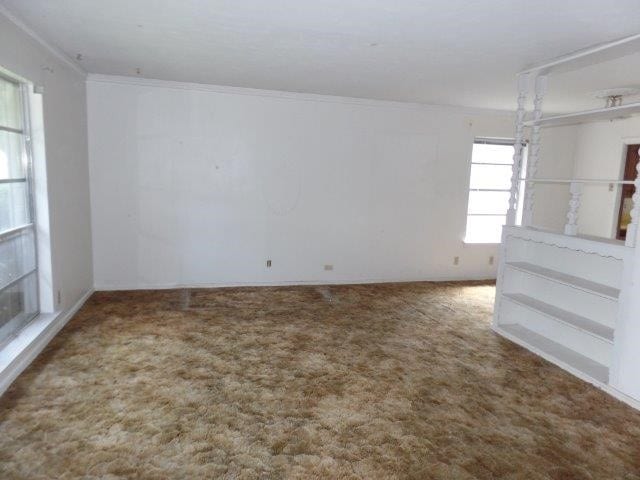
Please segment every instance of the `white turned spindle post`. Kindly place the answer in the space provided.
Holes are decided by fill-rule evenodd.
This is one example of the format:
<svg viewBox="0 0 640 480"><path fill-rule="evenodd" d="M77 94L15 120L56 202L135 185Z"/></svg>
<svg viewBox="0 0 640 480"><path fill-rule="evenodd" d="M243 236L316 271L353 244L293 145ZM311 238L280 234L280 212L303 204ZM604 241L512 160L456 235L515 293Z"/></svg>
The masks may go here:
<svg viewBox="0 0 640 480"><path fill-rule="evenodd" d="M582 193L582 183L573 182L570 185L571 198L569 204L569 211L567 214L567 223L564 230L565 234L573 236L577 235L578 231L578 217L580 204L580 200Z"/></svg>
<svg viewBox="0 0 640 480"><path fill-rule="evenodd" d="M636 166L636 178L634 184L635 190L632 199L631 221L627 228L625 243L626 246L631 247L636 247L636 241L638 233L638 226L640 214L640 161ZM638 154L640 157L640 148Z"/></svg>
<svg viewBox="0 0 640 480"><path fill-rule="evenodd" d="M523 174L521 170L524 136L524 129L525 105L528 88L528 82L529 78L528 74L523 74L518 77L518 92L516 116L516 124L513 161L510 196L506 223L511 226L516 225L520 183L520 179Z"/></svg>
<svg viewBox="0 0 640 480"><path fill-rule="evenodd" d="M537 174L540 145L540 126L535 124L532 128L527 163L527 179L534 179ZM541 119L542 115L542 102L547 89L547 76L538 76L535 81L534 111L532 120L537 121ZM522 222L524 226L531 226L533 218L533 212L536 186L535 183L527 183L525 190L525 195L523 207L523 218Z"/></svg>

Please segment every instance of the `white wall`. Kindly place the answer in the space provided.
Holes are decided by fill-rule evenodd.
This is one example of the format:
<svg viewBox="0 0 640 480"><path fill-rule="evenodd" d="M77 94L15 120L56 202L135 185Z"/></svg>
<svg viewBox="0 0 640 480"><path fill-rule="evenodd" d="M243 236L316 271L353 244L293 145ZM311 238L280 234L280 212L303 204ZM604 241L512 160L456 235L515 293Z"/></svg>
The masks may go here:
<svg viewBox="0 0 640 480"><path fill-rule="evenodd" d="M88 171L85 76L55 55L11 21L0 10L0 66L36 84L44 87L43 104L48 205L50 222L49 231L51 246L51 290L54 296L60 291L62 303L52 302L55 309L66 310L78 301L84 293L91 289L93 284ZM36 182L43 180L36 178Z"/></svg>
<svg viewBox="0 0 640 480"><path fill-rule="evenodd" d="M116 77L90 76L88 81L89 135L95 282L97 288L163 287L177 285L248 284L303 282L341 282L479 278L493 278L496 266L489 265L489 257L496 254L495 246L463 245L470 155L474 136L511 136L514 128L510 114L471 113L458 109L183 84ZM460 265L453 266L453 257L460 256ZM333 264L333 271L324 271L324 264ZM264 265L268 258L274 263L270 270Z"/></svg>

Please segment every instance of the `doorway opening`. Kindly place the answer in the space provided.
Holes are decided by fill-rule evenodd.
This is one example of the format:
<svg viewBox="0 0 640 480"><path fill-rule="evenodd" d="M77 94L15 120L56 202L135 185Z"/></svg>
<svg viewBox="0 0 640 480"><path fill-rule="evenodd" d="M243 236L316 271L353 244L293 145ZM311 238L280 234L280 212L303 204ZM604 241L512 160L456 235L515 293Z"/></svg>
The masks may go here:
<svg viewBox="0 0 640 480"><path fill-rule="evenodd" d="M630 184L626 184L622 186L620 200L618 208L618 219L616 229L616 239L625 241L628 226L631 222L631 211L633 206L633 202L632 198L635 192L635 186ZM628 181L634 181L638 175L636 169L640 159L640 153L639 155L640 144L627 145L626 157L623 176L623 180Z"/></svg>

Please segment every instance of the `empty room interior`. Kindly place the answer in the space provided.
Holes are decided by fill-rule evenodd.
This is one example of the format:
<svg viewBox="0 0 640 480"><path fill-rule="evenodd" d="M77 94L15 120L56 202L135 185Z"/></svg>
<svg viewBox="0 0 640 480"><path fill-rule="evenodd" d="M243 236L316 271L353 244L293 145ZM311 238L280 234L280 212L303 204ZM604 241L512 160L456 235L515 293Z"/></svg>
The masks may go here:
<svg viewBox="0 0 640 480"><path fill-rule="evenodd" d="M0 0L0 479L219 479L640 480L640 4L638 0L400 0Z"/></svg>

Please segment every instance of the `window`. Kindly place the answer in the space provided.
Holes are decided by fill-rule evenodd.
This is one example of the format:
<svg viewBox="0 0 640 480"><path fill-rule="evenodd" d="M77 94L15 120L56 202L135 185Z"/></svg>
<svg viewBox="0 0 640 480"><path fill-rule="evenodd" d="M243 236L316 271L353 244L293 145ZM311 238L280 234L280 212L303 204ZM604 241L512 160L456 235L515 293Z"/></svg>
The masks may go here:
<svg viewBox="0 0 640 480"><path fill-rule="evenodd" d="M510 195L514 149L513 140L501 139L482 139L478 138L474 142L472 154L469 197L468 204L465 243L500 243L502 227L505 223Z"/></svg>
<svg viewBox="0 0 640 480"><path fill-rule="evenodd" d="M38 314L38 294L34 221L33 208L31 198L31 165L29 152L28 117L25 101L26 86L0 75L0 345L10 338Z"/></svg>

